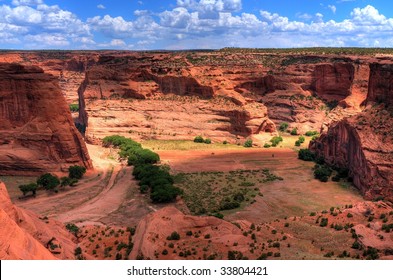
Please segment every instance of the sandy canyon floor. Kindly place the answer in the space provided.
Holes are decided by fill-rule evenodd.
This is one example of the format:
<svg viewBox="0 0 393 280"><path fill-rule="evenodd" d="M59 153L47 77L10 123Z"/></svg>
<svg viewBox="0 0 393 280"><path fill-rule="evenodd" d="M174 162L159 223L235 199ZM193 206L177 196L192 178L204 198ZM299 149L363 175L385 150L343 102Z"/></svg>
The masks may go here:
<svg viewBox="0 0 393 280"><path fill-rule="evenodd" d="M234 246L240 246L239 251L250 251L248 257L256 259L261 255L256 248L273 248L261 256L288 259L319 259L329 257L355 257L363 252L350 248L354 242L351 228L355 226L366 244L370 244L383 250L392 246L393 238L392 233L383 233L380 222L375 222L370 227L369 218L363 214L371 209L375 217L383 214L386 207L383 203L366 202L361 196L348 182L332 182L322 183L313 178L312 163L298 160L297 153L293 148L292 140L289 136L281 147L265 149L261 148L245 148L234 145L210 145L181 141L146 141L144 145L160 154L162 164L167 164L174 175L189 176L204 183L207 178L220 188L220 182L215 179L243 170L247 179L252 181L259 170L266 170L282 179L269 182L255 181L251 188L252 201L241 204L240 208L223 211L224 220L241 227L240 235L244 235L244 241L234 237L221 237L219 233L207 234L203 236L215 236L214 244L221 244L221 250L235 252ZM164 215L176 217L179 213L163 209L173 206L188 215L193 214L192 203L198 203L198 189L203 187L189 185L187 190L196 201L188 199L179 199L173 204L152 204L148 196L140 193L138 184L132 177L132 168L117 160L117 150L94 145L87 145L95 168L89 172L77 186L60 189L58 193L39 192L36 198L22 199L17 185L36 180L28 177L0 177L6 184L13 202L19 207L33 211L43 218L48 217L64 223L75 223L82 231L78 241L89 259L112 259L123 257L119 244L125 246L131 237L125 229L135 228L147 215L162 210ZM192 247L192 255L184 257L193 259L214 258L227 258L227 255L216 255L212 252L217 249L210 242L198 253L193 240L183 240L183 243L168 254L163 248L174 245L165 241L156 245L161 247L152 253L156 258L163 259L184 258L178 251L188 252ZM320 227L320 219L329 215L329 224L347 225L346 230ZM353 256L342 256L341 248L346 248ZM120 251L116 254L111 252L116 245Z"/></svg>

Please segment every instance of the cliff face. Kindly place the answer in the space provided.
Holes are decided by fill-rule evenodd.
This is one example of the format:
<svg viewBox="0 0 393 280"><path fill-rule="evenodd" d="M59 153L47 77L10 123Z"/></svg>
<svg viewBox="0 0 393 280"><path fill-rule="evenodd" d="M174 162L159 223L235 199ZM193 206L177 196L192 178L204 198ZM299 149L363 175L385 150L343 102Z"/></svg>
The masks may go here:
<svg viewBox="0 0 393 280"><path fill-rule="evenodd" d="M368 105L365 110L355 116L350 117L336 123L330 127L327 133L323 134L318 141L311 143L311 147L319 154L324 156L329 164L335 165L349 169L355 185L368 199L376 198L381 196L393 201L393 128L391 124L393 120L392 88L393 70L392 64L371 64L369 86L367 99Z"/></svg>
<svg viewBox="0 0 393 280"><path fill-rule="evenodd" d="M75 127L68 107L58 85L57 81L53 76L46 74L39 67L26 67L16 64L1 64L0 65L0 174L19 175L38 174L44 172L65 170L68 166L76 164L91 168L91 162L84 141Z"/></svg>
<svg viewBox="0 0 393 280"><path fill-rule="evenodd" d="M12 204L5 186L1 181L0 184L0 260L41 260L64 259L75 259L73 252L76 246L73 236L65 230L63 225L57 222L51 220L38 218L34 213L21 209Z"/></svg>
<svg viewBox="0 0 393 280"><path fill-rule="evenodd" d="M386 64L374 63L370 65L370 83L368 95L367 102L380 102L384 103L388 105L393 105L393 64Z"/></svg>
<svg viewBox="0 0 393 280"><path fill-rule="evenodd" d="M174 65L163 67L167 59L171 62L174 58L168 54L150 57L137 55L120 57L112 56L102 56L96 66L92 66L86 73L86 78L78 90L79 94L80 113L79 120L82 126L86 127L85 140L95 143L104 137L115 133L138 139L150 138L157 139L192 139L199 134L210 138L214 141L225 141L233 142L237 141L237 137L246 137L264 132L276 132L275 124L268 119L266 107L255 100L236 91L233 82L224 77L223 69L208 67L189 67L173 60Z"/></svg>
<svg viewBox="0 0 393 280"><path fill-rule="evenodd" d="M339 101L348 97L351 93L352 86L354 79L354 73L355 71L353 63L335 63L333 64L324 64L316 65L315 69L313 73L313 82L312 87L320 97L329 101L334 100Z"/></svg>

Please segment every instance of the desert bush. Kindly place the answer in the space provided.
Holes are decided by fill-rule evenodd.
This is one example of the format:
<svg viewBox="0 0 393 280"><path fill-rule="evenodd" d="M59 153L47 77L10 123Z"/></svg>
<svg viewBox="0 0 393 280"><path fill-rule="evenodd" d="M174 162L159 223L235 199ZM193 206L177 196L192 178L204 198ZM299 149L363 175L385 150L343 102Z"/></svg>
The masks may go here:
<svg viewBox="0 0 393 280"><path fill-rule="evenodd" d="M212 143L211 139L207 138L204 140L205 145L206 144L211 144Z"/></svg>
<svg viewBox="0 0 393 280"><path fill-rule="evenodd" d="M298 135L297 128L293 128L290 133L292 135Z"/></svg>
<svg viewBox="0 0 393 280"><path fill-rule="evenodd" d="M276 147L279 143L283 141L283 138L280 136L275 136L269 141L271 142L273 147Z"/></svg>
<svg viewBox="0 0 393 280"><path fill-rule="evenodd" d="M320 223L320 227L326 227L328 224L328 218L322 218Z"/></svg>
<svg viewBox="0 0 393 280"><path fill-rule="evenodd" d="M72 223L70 223L66 225L66 229L70 232L76 236L77 236L77 235L79 232L79 227Z"/></svg>
<svg viewBox="0 0 393 280"><path fill-rule="evenodd" d="M28 193L31 192L34 197L36 194L36 193L38 186L36 183L29 183L31 184L20 185L19 188L21 192L22 192L24 196Z"/></svg>
<svg viewBox="0 0 393 280"><path fill-rule="evenodd" d="M81 179L86 172L86 168L82 166L74 165L75 166L70 166L68 170L69 170L69 178L74 179Z"/></svg>
<svg viewBox="0 0 393 280"><path fill-rule="evenodd" d="M279 127L279 130L283 132L285 132L287 129L289 125L288 123L284 122L282 122Z"/></svg>
<svg viewBox="0 0 393 280"><path fill-rule="evenodd" d="M318 135L319 134L318 131L308 131L304 134L309 137Z"/></svg>
<svg viewBox="0 0 393 280"><path fill-rule="evenodd" d="M248 148L251 147L252 147L253 143L254 142L250 139L247 139L244 144L243 146Z"/></svg>
<svg viewBox="0 0 393 280"><path fill-rule="evenodd" d="M314 177L322 182L327 182L332 173L332 171L328 166L322 165L316 165L314 171Z"/></svg>
<svg viewBox="0 0 393 280"><path fill-rule="evenodd" d="M59 184L60 186L60 181L58 177L53 175L49 173L45 173L47 174L44 174L37 179L37 185L41 186L45 189L47 190L51 190L55 189Z"/></svg>
<svg viewBox="0 0 393 280"><path fill-rule="evenodd" d="M60 184L62 187L69 186L71 182L71 179L69 177L63 176L65 177L61 177L60 180Z"/></svg>
<svg viewBox="0 0 393 280"><path fill-rule="evenodd" d="M301 146L302 143L298 140L295 142L295 146Z"/></svg>
<svg viewBox="0 0 393 280"><path fill-rule="evenodd" d="M201 136L197 136L194 138L194 142L197 143L203 143L204 141L203 137Z"/></svg>
<svg viewBox="0 0 393 280"><path fill-rule="evenodd" d="M79 110L79 104L70 104L69 107L71 112L78 112Z"/></svg>
<svg viewBox="0 0 393 280"><path fill-rule="evenodd" d="M308 149L300 149L298 153L298 158L305 161L314 161L316 157L314 153Z"/></svg>
<svg viewBox="0 0 393 280"><path fill-rule="evenodd" d="M172 234L165 239L169 240L180 240L180 234L177 232L175 231L171 233Z"/></svg>

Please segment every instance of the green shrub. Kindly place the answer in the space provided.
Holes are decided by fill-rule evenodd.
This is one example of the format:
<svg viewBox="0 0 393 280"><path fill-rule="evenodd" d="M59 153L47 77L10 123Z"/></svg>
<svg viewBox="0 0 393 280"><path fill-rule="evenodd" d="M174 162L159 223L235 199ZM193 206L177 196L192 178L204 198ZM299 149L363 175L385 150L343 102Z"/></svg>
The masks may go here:
<svg viewBox="0 0 393 280"><path fill-rule="evenodd" d="M282 122L279 127L279 130L283 132L285 132L287 129L289 125L288 123L284 122Z"/></svg>
<svg viewBox="0 0 393 280"><path fill-rule="evenodd" d="M71 112L78 112L79 110L79 104L70 104L69 107Z"/></svg>
<svg viewBox="0 0 393 280"><path fill-rule="evenodd" d="M298 153L298 158L305 161L314 161L316 157L315 153L314 153L308 149L300 149Z"/></svg>
<svg viewBox="0 0 393 280"><path fill-rule="evenodd" d="M352 244L351 248L359 250L362 249L362 245L357 241L356 241Z"/></svg>
<svg viewBox="0 0 393 280"><path fill-rule="evenodd" d="M322 218L320 223L320 227L326 227L328 224L328 218Z"/></svg>
<svg viewBox="0 0 393 280"><path fill-rule="evenodd" d="M79 231L79 227L72 223L70 223L66 225L66 229L70 232L76 236L77 236L77 235Z"/></svg>
<svg viewBox="0 0 393 280"><path fill-rule="evenodd" d="M301 143L304 143L305 141L305 137L303 136L299 136L299 140L297 140Z"/></svg>
<svg viewBox="0 0 393 280"><path fill-rule="evenodd" d="M248 148L251 147L252 147L253 143L254 142L250 139L247 139L244 144L243 146Z"/></svg>
<svg viewBox="0 0 393 280"><path fill-rule="evenodd" d="M228 144L228 143L225 139L223 142L224 145Z"/></svg>
<svg viewBox="0 0 393 280"><path fill-rule="evenodd" d="M68 170L69 170L69 178L74 179L81 179L86 172L86 168L82 166L74 165L75 166L70 166Z"/></svg>
<svg viewBox="0 0 393 280"><path fill-rule="evenodd" d="M283 141L283 138L280 136L275 136L269 141L271 142L273 147L276 147L279 143Z"/></svg>
<svg viewBox="0 0 393 280"><path fill-rule="evenodd" d="M169 240L180 240L180 234L177 232L175 231L171 233L172 234L165 239Z"/></svg>
<svg viewBox="0 0 393 280"><path fill-rule="evenodd" d="M314 171L314 177L322 182L327 182L332 173L332 171L328 166L322 165L316 165Z"/></svg>
<svg viewBox="0 0 393 280"><path fill-rule="evenodd" d="M82 253L82 249L79 247L77 247L74 252L75 256L83 254Z"/></svg>
<svg viewBox="0 0 393 280"><path fill-rule="evenodd" d="M60 184L62 187L69 186L71 182L71 179L69 177L63 176L65 177L61 177L60 180L61 183Z"/></svg>
<svg viewBox="0 0 393 280"><path fill-rule="evenodd" d="M232 201L228 199L224 199L222 202L221 200L220 207L221 212L223 210L228 210L235 209L239 207L240 207L240 203L236 201Z"/></svg>
<svg viewBox="0 0 393 280"><path fill-rule="evenodd" d="M265 143L263 147L266 148L270 148L272 146L270 144L266 143Z"/></svg>
<svg viewBox="0 0 393 280"><path fill-rule="evenodd" d="M194 138L194 142L197 143L203 143L204 141L203 137L201 136L197 136Z"/></svg>
<svg viewBox="0 0 393 280"><path fill-rule="evenodd" d="M295 146L301 146L301 145L302 141L301 143L298 139L295 143Z"/></svg>
<svg viewBox="0 0 393 280"><path fill-rule="evenodd" d="M319 134L318 131L308 131L304 134L309 137L318 135Z"/></svg>
<svg viewBox="0 0 393 280"><path fill-rule="evenodd" d="M56 188L56 187L60 185L60 181L58 177L53 175L49 173L46 173L38 178L37 181L37 185L41 186L45 189L48 190L52 190Z"/></svg>
<svg viewBox="0 0 393 280"><path fill-rule="evenodd" d="M31 184L21 185L19 187L20 191L22 192L24 196L28 193L31 192L34 197L36 194L36 193L38 186L36 183L29 183Z"/></svg>
<svg viewBox="0 0 393 280"><path fill-rule="evenodd" d="M292 135L298 135L297 128L293 128L290 133Z"/></svg>
<svg viewBox="0 0 393 280"><path fill-rule="evenodd" d="M212 143L211 140L212 139L206 138L204 141L205 144L211 144Z"/></svg>
<svg viewBox="0 0 393 280"><path fill-rule="evenodd" d="M318 139L319 137L319 135L314 135L316 136L313 136L311 140L314 141Z"/></svg>

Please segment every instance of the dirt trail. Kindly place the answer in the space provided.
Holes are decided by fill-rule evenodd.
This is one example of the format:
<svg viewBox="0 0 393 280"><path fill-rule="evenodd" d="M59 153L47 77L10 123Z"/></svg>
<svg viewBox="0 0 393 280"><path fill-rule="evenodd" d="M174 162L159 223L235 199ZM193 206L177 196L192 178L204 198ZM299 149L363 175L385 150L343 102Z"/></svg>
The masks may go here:
<svg viewBox="0 0 393 280"><path fill-rule="evenodd" d="M70 222L85 221L96 222L100 220L100 218L107 216L110 213L118 209L119 205L123 202L126 196L127 190L127 185L123 184L115 184L115 181L119 179L119 177L131 174L130 167L115 166L111 176L108 183L98 195L86 203L79 206L65 213L60 214L54 217L58 220L64 222Z"/></svg>
<svg viewBox="0 0 393 280"><path fill-rule="evenodd" d="M125 208L129 210L130 206L134 209L138 209L138 212L133 215L135 219L140 219L142 215L155 211L148 202L147 199L139 194L139 188L132 175L132 167L125 166L112 159L112 151L98 146L88 145L89 151L94 163L95 169L91 174L74 188L67 188L56 194L52 193L41 193L36 198L16 202L19 206L33 211L43 216L52 217L62 222L67 223L71 222L80 225L101 225L103 224L128 225L130 221L126 219L132 211L120 211L121 209Z"/></svg>

